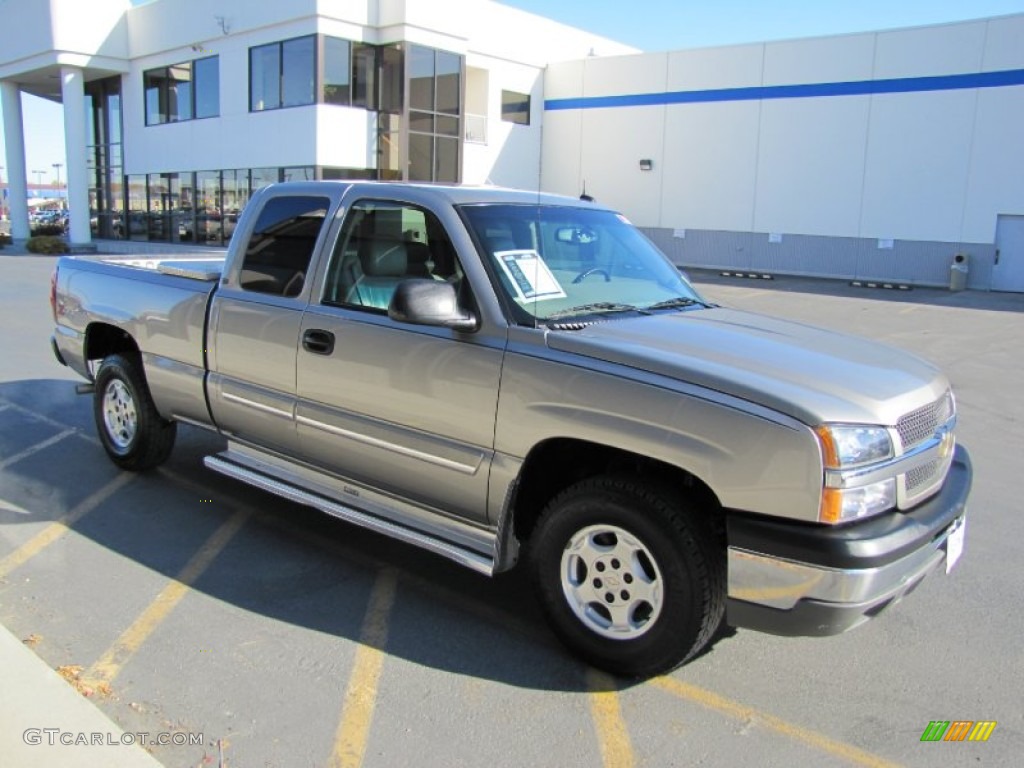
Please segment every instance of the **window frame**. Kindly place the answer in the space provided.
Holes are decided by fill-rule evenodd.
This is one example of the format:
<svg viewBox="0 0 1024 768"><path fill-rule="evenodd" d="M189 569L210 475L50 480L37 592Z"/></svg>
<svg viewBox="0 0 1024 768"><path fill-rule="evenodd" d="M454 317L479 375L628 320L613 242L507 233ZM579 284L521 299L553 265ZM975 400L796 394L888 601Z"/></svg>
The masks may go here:
<svg viewBox="0 0 1024 768"><path fill-rule="evenodd" d="M220 117L220 78L219 53L147 69L142 72L144 124L148 127L216 117ZM198 63L216 60L215 95L215 113L198 115L197 106L199 102L196 73ZM180 116L180 109L171 114L171 93L177 90L178 84L187 84L188 97L187 102L188 114L185 118ZM172 70L188 69L189 76L187 80L172 78ZM154 115L151 111L150 92L156 90L156 120L152 119ZM155 85L151 87L148 82L150 78L158 78Z"/></svg>
<svg viewBox="0 0 1024 768"><path fill-rule="evenodd" d="M254 113L309 106L323 103L323 75L321 70L323 57L322 44L323 34L313 33L248 47L248 68L249 112ZM305 40L312 40L312 98L309 102L285 103L285 45ZM257 108L253 96L253 56L255 51L276 48L277 58L277 100L275 105Z"/></svg>
<svg viewBox="0 0 1024 768"><path fill-rule="evenodd" d="M518 125L531 126L531 94L518 92L502 88L501 93L501 121ZM508 97L518 97L518 104L511 104L512 99ZM515 108L509 110L510 106Z"/></svg>

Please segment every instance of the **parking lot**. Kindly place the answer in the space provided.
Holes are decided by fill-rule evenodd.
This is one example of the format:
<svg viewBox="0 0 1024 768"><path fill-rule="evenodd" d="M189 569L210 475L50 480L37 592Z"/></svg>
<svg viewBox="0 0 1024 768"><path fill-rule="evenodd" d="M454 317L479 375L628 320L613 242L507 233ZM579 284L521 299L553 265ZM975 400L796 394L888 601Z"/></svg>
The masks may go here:
<svg viewBox="0 0 1024 768"><path fill-rule="evenodd" d="M48 343L52 322L46 301L53 258L5 255L0 252L0 622L131 733L201 735L201 743L153 746L151 752L165 766L791 766L991 766L1016 764L1024 750L1024 664L1021 550L1024 525L1017 482L1024 473L1024 295L873 290L811 280L730 280L712 275L693 276L704 294L720 303L848 331L892 344L938 363L951 377L959 400L959 440L972 452L975 474L964 557L948 578L936 573L903 602L853 633L826 639L782 638L725 629L705 654L668 676L643 682L617 681L587 668L565 653L545 626L524 577L514 572L490 580L436 557L222 478L203 468L201 458L221 446L218 436L184 426L170 462L144 476L119 473L95 439L90 399L74 394L75 377L53 360ZM922 732L932 720L997 721L988 742L921 742ZM0 724L0 765L5 745L23 739Z"/></svg>

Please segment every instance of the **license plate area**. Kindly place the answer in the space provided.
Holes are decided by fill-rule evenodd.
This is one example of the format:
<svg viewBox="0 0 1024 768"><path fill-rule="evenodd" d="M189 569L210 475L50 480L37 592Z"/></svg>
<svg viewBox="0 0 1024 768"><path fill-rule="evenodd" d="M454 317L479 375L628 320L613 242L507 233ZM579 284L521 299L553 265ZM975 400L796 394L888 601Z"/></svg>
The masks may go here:
<svg viewBox="0 0 1024 768"><path fill-rule="evenodd" d="M961 517L952 524L949 534L946 540L946 573L949 574L960 558L963 551L965 537L966 523L966 517Z"/></svg>

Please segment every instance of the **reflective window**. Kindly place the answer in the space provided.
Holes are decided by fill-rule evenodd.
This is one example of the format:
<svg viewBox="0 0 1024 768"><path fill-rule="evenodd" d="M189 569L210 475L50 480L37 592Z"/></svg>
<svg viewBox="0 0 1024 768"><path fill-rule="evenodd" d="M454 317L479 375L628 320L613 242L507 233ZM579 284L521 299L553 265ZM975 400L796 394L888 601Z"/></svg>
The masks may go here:
<svg viewBox="0 0 1024 768"><path fill-rule="evenodd" d="M311 104L316 101L316 36L308 36L256 47L250 49L250 111L259 111Z"/></svg>
<svg viewBox="0 0 1024 768"><path fill-rule="evenodd" d="M530 125L530 95L518 93L512 91L502 90L502 120L508 122L524 125Z"/></svg>
<svg viewBox="0 0 1024 768"><path fill-rule="evenodd" d="M198 60L193 63L194 114L198 118L205 118L219 115L219 58L215 56Z"/></svg>
<svg viewBox="0 0 1024 768"><path fill-rule="evenodd" d="M353 82L352 105L372 110L377 108L377 51L376 46L358 43L353 46L352 66L353 70Z"/></svg>
<svg viewBox="0 0 1024 768"><path fill-rule="evenodd" d="M214 56L194 61L184 62L144 72L143 77L146 124L151 125L188 120L198 117L211 117L219 114L219 58Z"/></svg>
<svg viewBox="0 0 1024 768"><path fill-rule="evenodd" d="M315 102L315 37L311 36L282 42L282 106L287 107L311 104Z"/></svg>
<svg viewBox="0 0 1024 768"><path fill-rule="evenodd" d="M408 55L409 99L408 130L408 179L416 181L458 182L460 175L460 140L462 111L461 84L463 60L460 55L417 45L410 45Z"/></svg>
<svg viewBox="0 0 1024 768"><path fill-rule="evenodd" d="M347 40L331 37L324 37L324 46L323 102L331 104L347 105L351 103L351 44Z"/></svg>
<svg viewBox="0 0 1024 768"><path fill-rule="evenodd" d="M240 285L245 290L281 296L297 296L302 290L317 238L323 225L329 205L329 199L325 197L303 196L274 197L267 201L260 212L249 241L240 276Z"/></svg>

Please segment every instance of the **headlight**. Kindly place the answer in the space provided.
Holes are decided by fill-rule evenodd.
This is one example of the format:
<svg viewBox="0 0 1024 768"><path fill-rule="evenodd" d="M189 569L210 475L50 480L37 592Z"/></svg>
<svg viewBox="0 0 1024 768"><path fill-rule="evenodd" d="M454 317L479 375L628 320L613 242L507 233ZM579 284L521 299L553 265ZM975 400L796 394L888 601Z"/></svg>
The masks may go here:
<svg viewBox="0 0 1024 768"><path fill-rule="evenodd" d="M819 516L821 522L835 524L870 517L896 506L896 481L894 477L861 485L857 484L857 473L848 471L891 459L895 454L888 429L878 426L856 425L822 425L815 430L820 444L825 474Z"/></svg>
<svg viewBox="0 0 1024 768"><path fill-rule="evenodd" d="M825 467L829 469L845 469L887 459L893 457L893 445L887 429L882 427L855 425L822 425L815 430L820 442Z"/></svg>

